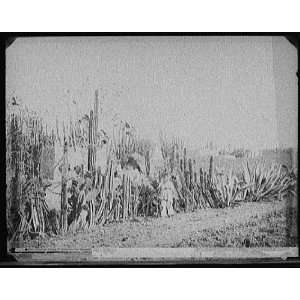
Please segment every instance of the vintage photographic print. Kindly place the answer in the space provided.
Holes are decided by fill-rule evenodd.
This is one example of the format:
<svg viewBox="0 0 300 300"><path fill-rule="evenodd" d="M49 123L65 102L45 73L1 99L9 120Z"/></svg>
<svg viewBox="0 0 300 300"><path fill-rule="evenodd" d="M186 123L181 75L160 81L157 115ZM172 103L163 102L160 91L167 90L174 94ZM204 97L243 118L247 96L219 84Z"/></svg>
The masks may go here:
<svg viewBox="0 0 300 300"><path fill-rule="evenodd" d="M285 36L225 36L185 35L169 36L104 36L70 36L20 37L13 40L6 50L6 211L8 234L7 238L8 250L18 261L31 262L75 261L80 262L164 262L259 258L285 258L298 256L297 209L298 106L297 49Z"/></svg>

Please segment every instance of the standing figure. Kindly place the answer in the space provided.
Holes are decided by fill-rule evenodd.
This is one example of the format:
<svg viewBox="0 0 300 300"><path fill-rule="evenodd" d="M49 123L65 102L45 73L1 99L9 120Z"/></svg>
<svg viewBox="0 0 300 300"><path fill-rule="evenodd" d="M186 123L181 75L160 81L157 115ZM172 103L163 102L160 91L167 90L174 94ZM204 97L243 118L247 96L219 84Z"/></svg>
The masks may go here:
<svg viewBox="0 0 300 300"><path fill-rule="evenodd" d="M163 179L160 185L161 194L160 192L161 205L162 209L161 212L161 216L164 217L168 216L172 216L174 215L173 202L175 189L170 177L168 176L164 178Z"/></svg>

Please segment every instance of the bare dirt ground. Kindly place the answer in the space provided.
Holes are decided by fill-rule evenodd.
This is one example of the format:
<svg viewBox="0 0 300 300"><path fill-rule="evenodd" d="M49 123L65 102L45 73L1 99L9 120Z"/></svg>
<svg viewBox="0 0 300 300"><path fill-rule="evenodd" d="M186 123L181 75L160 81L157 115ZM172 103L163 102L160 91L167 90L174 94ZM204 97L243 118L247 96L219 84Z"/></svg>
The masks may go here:
<svg viewBox="0 0 300 300"><path fill-rule="evenodd" d="M55 236L25 241L25 248L29 250L32 249L63 249L67 250L78 249L87 249L103 247L219 247L275 247L296 246L295 228L297 223L296 212L296 208L288 205L283 202L244 203L234 208L216 209L207 209L189 213L181 213L169 218L140 218L135 221L128 221L121 223L114 223L95 228L87 232L69 233L63 236Z"/></svg>

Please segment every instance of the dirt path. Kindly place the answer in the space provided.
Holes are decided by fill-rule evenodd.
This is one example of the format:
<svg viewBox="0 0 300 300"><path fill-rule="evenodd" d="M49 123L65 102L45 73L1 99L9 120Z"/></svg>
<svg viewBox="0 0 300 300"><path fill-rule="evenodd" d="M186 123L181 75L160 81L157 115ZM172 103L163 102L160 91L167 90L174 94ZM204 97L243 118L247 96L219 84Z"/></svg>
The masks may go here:
<svg viewBox="0 0 300 300"><path fill-rule="evenodd" d="M274 203L245 203L240 206L233 208L200 210L192 213L184 213L178 214L170 218L141 218L137 221L127 221L123 223L119 223L109 224L103 227L98 227L88 232L80 232L75 234L69 233L63 237L59 236L28 241L24 244L27 249L37 248L42 249L82 249L104 247L176 247L176 245L180 245L181 241L188 239L203 230L222 228L231 224L243 224L247 222L252 218L261 218L271 213L285 210L285 202L276 202Z"/></svg>

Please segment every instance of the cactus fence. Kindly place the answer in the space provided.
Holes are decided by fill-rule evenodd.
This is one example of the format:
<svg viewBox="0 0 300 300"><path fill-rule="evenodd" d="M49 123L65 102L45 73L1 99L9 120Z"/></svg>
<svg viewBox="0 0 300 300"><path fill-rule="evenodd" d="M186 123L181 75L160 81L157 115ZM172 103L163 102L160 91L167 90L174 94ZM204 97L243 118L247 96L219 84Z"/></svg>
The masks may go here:
<svg viewBox="0 0 300 300"><path fill-rule="evenodd" d="M247 163L239 180L232 172L221 175L215 172L215 158L210 156L208 169L197 166L196 160L188 156L187 149L182 141L178 139L168 140L162 136L160 142L164 171L159 173L156 179L150 177L152 146L150 142L137 138L135 131L127 122L123 122L110 138L99 128L99 106L98 91L96 91L93 109L85 117L86 123L80 122L63 124L62 131L58 128L49 130L37 115L25 109L10 108L6 119L7 189L7 215L9 234L11 240L48 233L64 233L68 231L90 228L110 222L117 222L136 219L140 216L160 216L159 183L163 176L171 176L176 192L174 207L176 211L193 211L198 209L227 207L239 200L251 199L258 202L265 197L279 198L295 190L297 176L291 171L283 172L281 167L272 167L267 171L261 167L250 168ZM60 190L60 211L50 210L45 198L51 183L52 173L56 167L61 171L59 180ZM81 149L87 149L87 156L82 164L70 168L71 152ZM97 152L105 145L108 150L104 166L99 166ZM143 175L140 167L133 157L138 154L142 158L145 170ZM53 152L57 144L62 146L62 156L58 160ZM125 168L130 162L133 167L130 171Z"/></svg>

